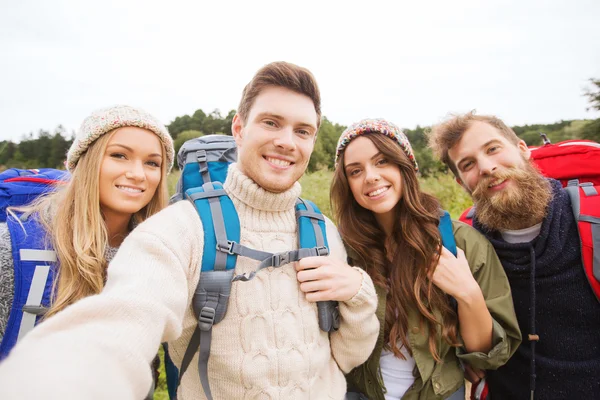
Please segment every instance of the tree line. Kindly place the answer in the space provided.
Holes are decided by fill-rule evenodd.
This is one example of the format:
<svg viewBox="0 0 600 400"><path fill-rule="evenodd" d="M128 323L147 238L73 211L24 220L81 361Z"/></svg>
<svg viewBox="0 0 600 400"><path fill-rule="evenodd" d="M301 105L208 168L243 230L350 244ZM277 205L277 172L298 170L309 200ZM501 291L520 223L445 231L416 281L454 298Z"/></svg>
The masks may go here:
<svg viewBox="0 0 600 400"><path fill-rule="evenodd" d="M43 167L62 168L68 150L73 140L73 134L69 135L61 125L52 132L41 130L35 136L32 132L17 143L10 141L0 141L0 171L9 168L39 168ZM564 120L551 124L540 124L517 126L512 127L516 134L529 145L542 145L541 133L545 133L552 143L572 139L586 139L600 142L600 118L593 120ZM190 115L177 116L167 127L174 140L176 152L184 142L195 137L211 134L231 135L231 124L236 111L231 109L224 117L218 109L206 114L203 110L199 109ZM346 126L332 122L323 117L316 144L308 167L309 173L317 170L334 168L334 158L337 141ZM426 132L428 128L418 126L414 129L403 129L412 145L423 177L446 171L446 167L436 160L427 146ZM600 79L590 79L591 87L586 88L584 93L590 104L588 110L600 110Z"/></svg>

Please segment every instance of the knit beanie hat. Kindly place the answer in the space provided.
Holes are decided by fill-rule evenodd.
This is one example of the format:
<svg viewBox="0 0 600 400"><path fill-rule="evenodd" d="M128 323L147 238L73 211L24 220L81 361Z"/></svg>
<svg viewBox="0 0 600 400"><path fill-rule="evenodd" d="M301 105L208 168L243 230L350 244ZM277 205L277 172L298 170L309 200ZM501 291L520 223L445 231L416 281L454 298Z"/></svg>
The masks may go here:
<svg viewBox="0 0 600 400"><path fill-rule="evenodd" d="M349 126L341 135L338 141L336 152L335 161L336 167L341 154L350 142L357 137L363 134L376 133L380 133L385 135L397 142L408 158L412 163L416 171L418 172L418 165L415 158L414 153L406 135L394 124L383 119L365 119Z"/></svg>
<svg viewBox="0 0 600 400"><path fill-rule="evenodd" d="M174 158L174 149L172 139L164 125L154 117L141 109L123 105L119 105L95 111L84 120L67 154L67 168L71 173L74 170L81 155L85 153L91 144L101 136L117 128L126 127L137 127L149 130L157 135L164 147L168 165L167 173L171 170Z"/></svg>

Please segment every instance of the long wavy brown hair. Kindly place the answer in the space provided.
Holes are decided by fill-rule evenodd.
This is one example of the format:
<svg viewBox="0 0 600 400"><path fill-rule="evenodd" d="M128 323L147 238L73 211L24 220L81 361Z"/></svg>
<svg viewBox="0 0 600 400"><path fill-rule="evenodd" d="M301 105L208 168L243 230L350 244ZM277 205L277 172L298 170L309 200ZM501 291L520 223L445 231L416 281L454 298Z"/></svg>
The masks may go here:
<svg viewBox="0 0 600 400"><path fill-rule="evenodd" d="M406 359L400 350L399 342L413 355L407 335L408 329L408 310L416 307L420 316L420 329L428 331L430 352L436 361L440 362L441 358L438 350L440 337L452 346L457 346L457 314L450 304L449 297L431 281L431 277L437 264L441 248L441 240L439 231L440 205L436 198L428 194L421 192L416 172L412 164L396 142L382 134L373 133L364 135L370 140L389 163L397 165L402 176L401 197L394 210L395 221L392 234L388 237L375 219L374 213L359 205L352 194L345 172L343 152L336 167L331 188L331 201L340 234L347 245L352 262L365 268L376 284L387 292L384 329L388 342L384 347L392 351L396 357Z"/></svg>

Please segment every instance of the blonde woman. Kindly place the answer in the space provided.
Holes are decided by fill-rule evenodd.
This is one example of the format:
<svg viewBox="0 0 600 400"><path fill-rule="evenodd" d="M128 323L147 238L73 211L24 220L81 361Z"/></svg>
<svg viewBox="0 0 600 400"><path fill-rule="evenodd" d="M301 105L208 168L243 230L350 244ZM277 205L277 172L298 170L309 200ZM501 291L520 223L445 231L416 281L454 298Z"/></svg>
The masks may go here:
<svg viewBox="0 0 600 400"><path fill-rule="evenodd" d="M100 292L104 286L107 267L123 240L134 227L166 206L168 202L166 177L173 163L174 151L172 140L165 126L152 116L142 110L126 106L115 106L94 112L85 119L67 155L67 168L72 178L55 191L24 209L9 210L8 222L0 224L0 353L0 359L5 357L23 333L23 322L29 313L37 313L30 308L23 310L23 286L29 286L27 279L16 266L24 253L17 251L21 243L16 236L38 241L43 249L54 251L56 262L50 262L45 292L51 292L49 304L40 303L37 308L45 311L39 319L47 319L79 300ZM16 222L23 233L12 234L7 225Z"/></svg>

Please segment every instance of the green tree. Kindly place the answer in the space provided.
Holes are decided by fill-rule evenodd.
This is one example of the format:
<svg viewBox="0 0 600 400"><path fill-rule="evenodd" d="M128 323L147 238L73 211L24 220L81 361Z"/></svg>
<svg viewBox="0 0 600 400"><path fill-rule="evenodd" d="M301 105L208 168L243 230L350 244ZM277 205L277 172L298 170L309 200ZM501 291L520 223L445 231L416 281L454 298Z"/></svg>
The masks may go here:
<svg viewBox="0 0 600 400"><path fill-rule="evenodd" d="M591 87L587 87L584 91L584 96L587 97L591 107L588 107L588 110L592 109L600 111L600 79L591 78L588 80L592 83Z"/></svg>
<svg viewBox="0 0 600 400"><path fill-rule="evenodd" d="M184 143L189 140L198 137L203 136L203 133L199 131L195 130L188 130L180 133L174 141L174 145L175 153L176 155L179 151L179 150Z"/></svg>
<svg viewBox="0 0 600 400"><path fill-rule="evenodd" d="M167 127L173 139L176 139L179 134L184 131L190 129L190 125L192 125L192 118L188 115L183 115L183 116L175 118L171 123L167 125Z"/></svg>
<svg viewBox="0 0 600 400"><path fill-rule="evenodd" d="M12 160L17 149L16 144L9 140L10 141L4 141L0 142L0 165L3 169L6 167L10 167L10 160Z"/></svg>
<svg viewBox="0 0 600 400"><path fill-rule="evenodd" d="M202 131L207 116L206 115L202 109L199 109L194 112L188 125L185 129L187 130L191 130Z"/></svg>
<svg viewBox="0 0 600 400"><path fill-rule="evenodd" d="M54 135L51 140L51 146L50 157L48 163L49 166L56 168L64 168L64 162L66 158L66 154L69 148L72 143L72 140L68 140L62 135L66 132L63 127L59 126L55 131Z"/></svg>
<svg viewBox="0 0 600 400"><path fill-rule="evenodd" d="M581 139L594 140L592 141L600 142L600 118L589 122L581 129L580 134Z"/></svg>
<svg viewBox="0 0 600 400"><path fill-rule="evenodd" d="M202 131L207 134L211 134L224 133L224 120L221 114L219 109L215 109L208 115L204 121Z"/></svg>
<svg viewBox="0 0 600 400"><path fill-rule="evenodd" d="M228 114L225 118L223 125L223 134L231 136L232 134L231 128L233 120L233 119L236 113L236 110L230 110Z"/></svg>

